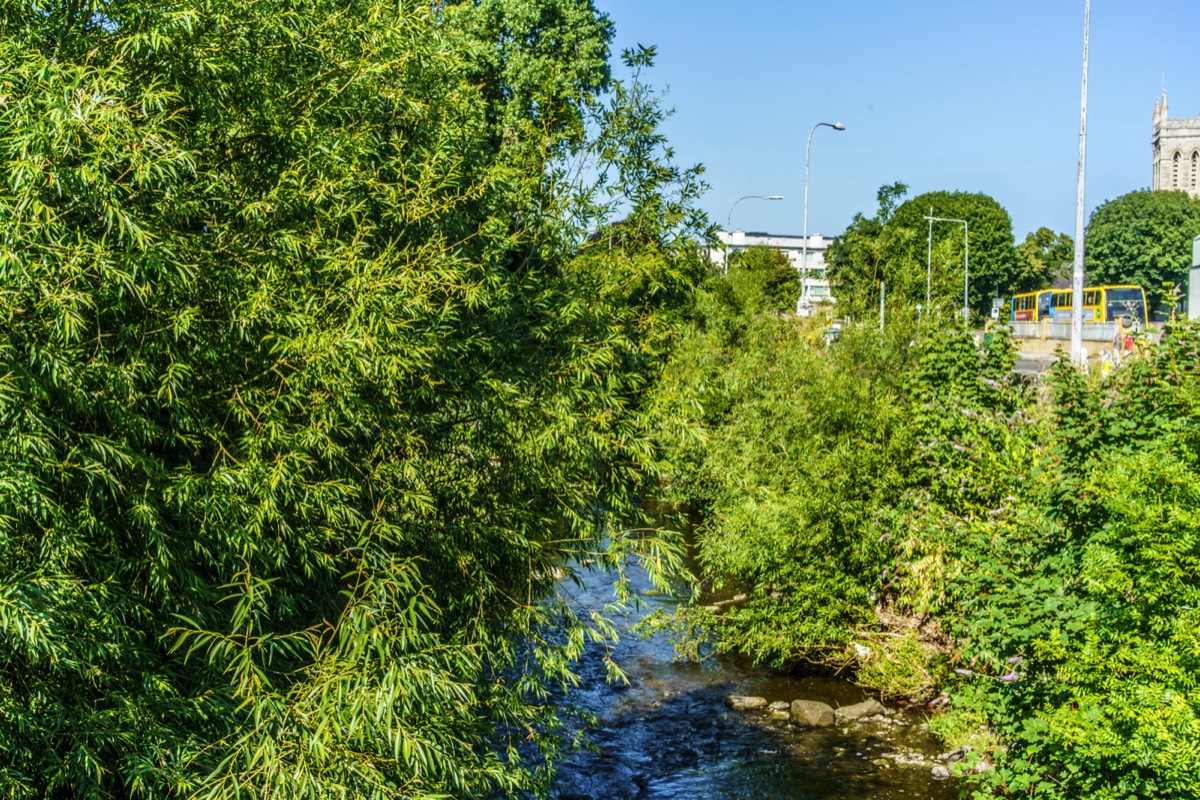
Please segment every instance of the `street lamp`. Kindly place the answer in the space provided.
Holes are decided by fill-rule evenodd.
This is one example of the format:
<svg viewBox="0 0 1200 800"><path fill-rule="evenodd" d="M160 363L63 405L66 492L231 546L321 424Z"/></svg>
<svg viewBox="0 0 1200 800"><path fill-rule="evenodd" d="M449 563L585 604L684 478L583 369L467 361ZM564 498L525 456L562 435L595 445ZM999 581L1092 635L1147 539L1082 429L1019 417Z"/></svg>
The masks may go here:
<svg viewBox="0 0 1200 800"><path fill-rule="evenodd" d="M785 198L781 195L749 195L738 198L732 205L728 211L726 233L730 240L726 245L723 261L724 272L728 273L728 253L731 242L732 236L731 220L733 211L737 204L747 199L772 200L781 200Z"/></svg>
<svg viewBox="0 0 1200 800"><path fill-rule="evenodd" d="M806 282L807 274L808 226L808 200L809 178L809 167L812 137L818 127L829 127L837 131L845 131L845 126L839 122L833 123L819 122L813 126L808 137L806 147L805 168L803 237L801 275L802 284L801 289L801 304L807 309L806 301L807 297L807 286Z"/></svg>
<svg viewBox="0 0 1200 800"><path fill-rule="evenodd" d="M933 222L943 222L960 223L964 225L964 296L963 307L964 323L969 319L969 226L965 219L954 219L935 217L931 215L925 217L930 223L930 255L931 253L931 234ZM929 257L927 255L927 298L931 272Z"/></svg>
<svg viewBox="0 0 1200 800"><path fill-rule="evenodd" d="M1082 331L1082 305L1083 287L1085 280L1084 262L1085 246L1084 207L1085 191L1087 102L1088 96L1088 64L1090 21L1090 0L1085 0L1080 126L1077 179L1075 242L1072 277L1072 302L1070 356L1073 363L1078 366L1083 362Z"/></svg>

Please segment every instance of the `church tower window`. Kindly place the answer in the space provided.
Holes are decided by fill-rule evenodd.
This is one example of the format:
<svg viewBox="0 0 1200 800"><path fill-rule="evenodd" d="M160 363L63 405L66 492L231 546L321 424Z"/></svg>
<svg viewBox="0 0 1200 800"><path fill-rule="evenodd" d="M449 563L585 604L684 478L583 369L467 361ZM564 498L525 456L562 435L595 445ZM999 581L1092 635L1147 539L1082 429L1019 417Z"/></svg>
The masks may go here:
<svg viewBox="0 0 1200 800"><path fill-rule="evenodd" d="M1172 176L1170 188L1178 190L1182 188L1180 181L1180 170L1182 158L1180 153L1177 150L1173 157L1172 166Z"/></svg>
<svg viewBox="0 0 1200 800"><path fill-rule="evenodd" d="M1200 151L1193 151L1191 156L1190 173L1190 190L1194 195L1198 187L1198 169L1200 169Z"/></svg>

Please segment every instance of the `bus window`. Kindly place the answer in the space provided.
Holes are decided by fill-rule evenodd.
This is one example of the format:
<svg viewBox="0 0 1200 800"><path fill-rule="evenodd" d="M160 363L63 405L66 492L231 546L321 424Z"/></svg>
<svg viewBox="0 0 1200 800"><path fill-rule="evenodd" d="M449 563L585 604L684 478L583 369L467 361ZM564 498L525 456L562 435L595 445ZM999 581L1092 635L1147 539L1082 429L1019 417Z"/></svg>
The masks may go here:
<svg viewBox="0 0 1200 800"><path fill-rule="evenodd" d="M1057 321L1069 320L1071 315L1072 303L1072 290L1058 290L1053 293L1052 305L1053 307L1053 319Z"/></svg>
<svg viewBox="0 0 1200 800"><path fill-rule="evenodd" d="M1143 290L1138 287L1111 288L1106 290L1106 309L1107 319L1113 320L1127 314L1142 324L1146 325L1146 307Z"/></svg>
<svg viewBox="0 0 1200 800"><path fill-rule="evenodd" d="M1050 316L1053 293L1046 291L1038 294L1038 319Z"/></svg>

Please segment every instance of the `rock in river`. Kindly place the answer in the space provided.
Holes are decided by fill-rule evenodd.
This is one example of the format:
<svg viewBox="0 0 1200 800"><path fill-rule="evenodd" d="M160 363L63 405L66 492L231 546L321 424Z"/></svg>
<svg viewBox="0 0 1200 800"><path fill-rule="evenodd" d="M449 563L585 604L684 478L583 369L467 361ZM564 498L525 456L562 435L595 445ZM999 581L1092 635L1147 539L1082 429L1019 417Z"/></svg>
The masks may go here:
<svg viewBox="0 0 1200 800"><path fill-rule="evenodd" d="M731 695L726 698L727 704L735 710L750 710L763 708L767 706L767 701L764 697L751 696Z"/></svg>
<svg viewBox="0 0 1200 800"><path fill-rule="evenodd" d="M790 717L790 704L785 701L776 701L769 704L769 713L772 718L788 720Z"/></svg>
<svg viewBox="0 0 1200 800"><path fill-rule="evenodd" d="M791 723L807 727L826 727L834 724L835 720L834 710L827 704L815 701L803 700L794 700L791 705Z"/></svg>
<svg viewBox="0 0 1200 800"><path fill-rule="evenodd" d="M871 698L859 703L838 708L834 712L836 720L839 724L886 713L886 708L875 699Z"/></svg>

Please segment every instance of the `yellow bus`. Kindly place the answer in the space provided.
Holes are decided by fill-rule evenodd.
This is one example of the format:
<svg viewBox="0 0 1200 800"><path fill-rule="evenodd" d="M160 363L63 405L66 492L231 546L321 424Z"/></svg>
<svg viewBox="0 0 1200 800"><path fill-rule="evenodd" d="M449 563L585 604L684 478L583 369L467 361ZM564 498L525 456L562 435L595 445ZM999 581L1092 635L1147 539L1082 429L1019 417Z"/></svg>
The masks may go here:
<svg viewBox="0 0 1200 800"><path fill-rule="evenodd" d="M1085 324L1115 321L1124 316L1129 316L1144 328L1147 322L1147 315L1145 295L1141 287L1134 285L1105 285L1088 287L1083 290L1083 308L1082 319ZM1046 318L1058 322L1070 322L1072 310L1072 289L1044 289L1036 291L1014 295L1011 302L1010 322L1040 322Z"/></svg>

